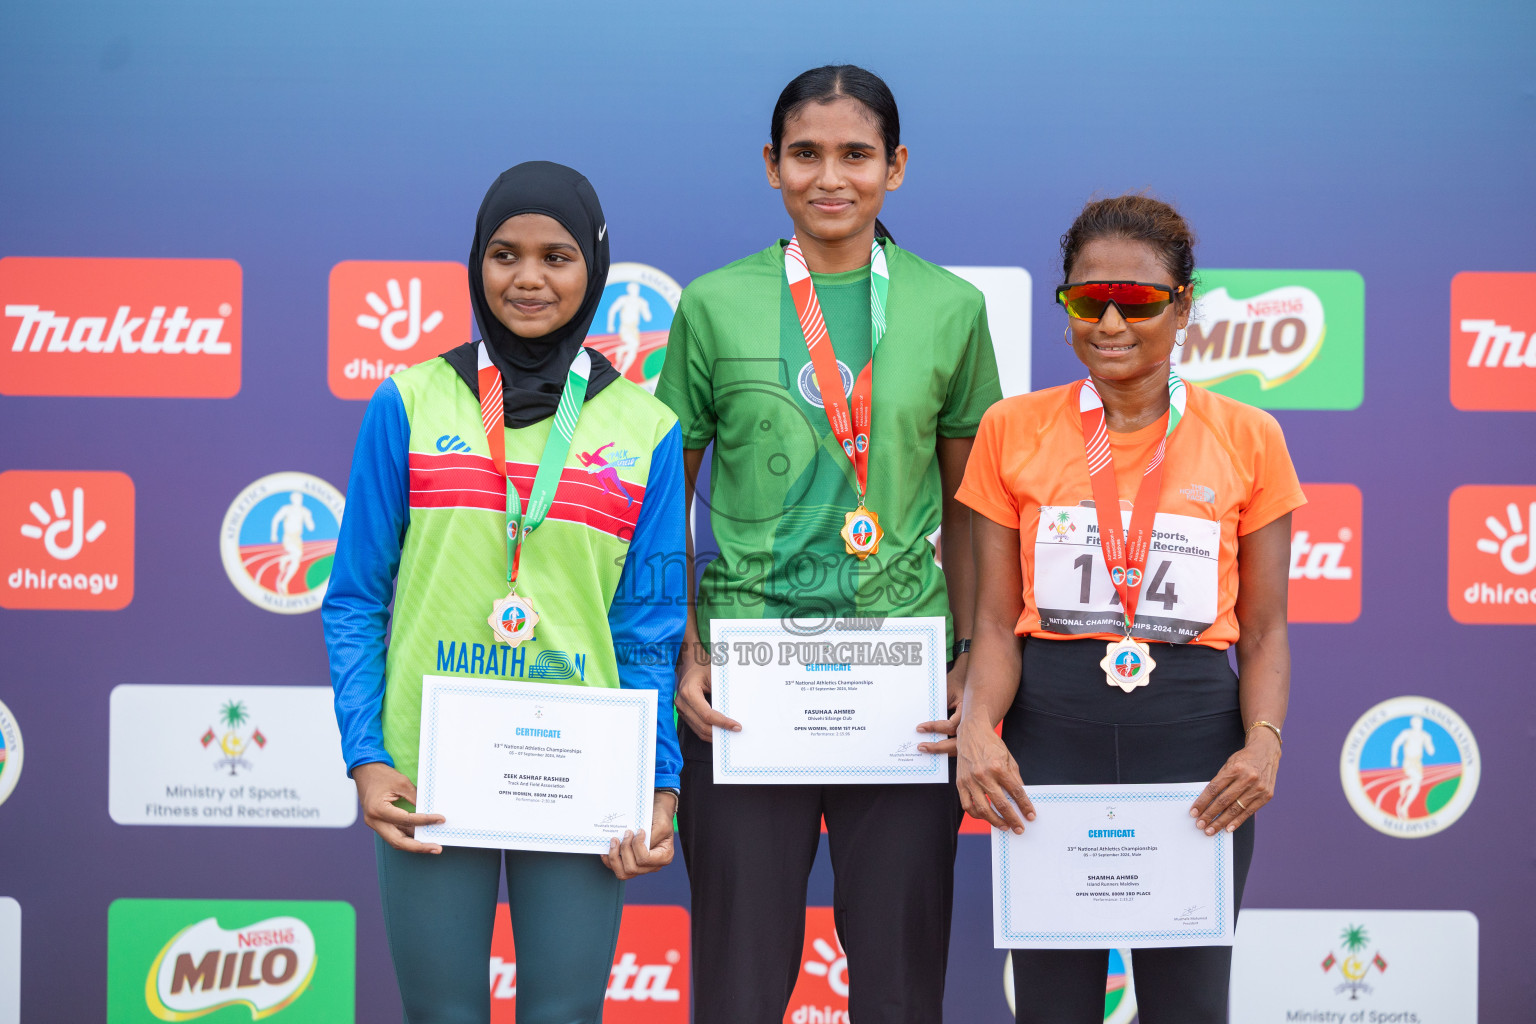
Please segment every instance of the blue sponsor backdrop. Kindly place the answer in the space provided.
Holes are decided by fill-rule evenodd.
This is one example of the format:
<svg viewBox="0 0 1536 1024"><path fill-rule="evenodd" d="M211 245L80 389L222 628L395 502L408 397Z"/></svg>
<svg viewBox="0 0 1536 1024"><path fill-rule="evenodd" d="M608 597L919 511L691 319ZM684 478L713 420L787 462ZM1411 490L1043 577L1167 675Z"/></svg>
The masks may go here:
<svg viewBox="0 0 1536 1024"><path fill-rule="evenodd" d="M319 616L267 614L234 590L220 565L217 532L228 502L258 476L299 469L344 486L363 403L336 400L326 385L327 274L342 259L464 259L481 191L504 166L538 156L574 164L593 179L609 214L615 259L653 264L684 283L787 232L782 206L763 180L760 153L777 90L805 66L848 59L877 69L895 88L913 160L884 217L902 244L941 264L1024 265L1035 278L1035 385L1064 383L1078 374L1049 298L1059 236L1088 195L1148 187L1179 202L1201 235L1205 266L1355 269L1367 282L1365 403L1356 411L1279 413L1303 480L1353 482L1365 493L1364 611L1356 624L1294 626L1295 686L1278 798L1261 816L1250 906L1472 909L1481 921L1480 986L1484 1020L1528 1019L1536 1002L1531 909L1535 902L1529 627L1456 625L1445 609L1446 498L1458 484L1536 483L1536 415L1453 411L1446 385L1450 277L1460 270L1535 270L1536 8L1527 3L1055 4L415 4L6 3L0 10L0 256L234 257L245 270L242 390L231 400L0 398L1 468L123 470L138 490L137 593L122 612L0 612L0 692L28 737L26 776L0 812L0 891L25 905L23 1020L84 1022L104 1013L106 906L116 897L346 899L358 909L358 1020L399 1019L365 831L120 827L107 817L108 692L116 683L325 683ZM1336 764L1353 720L1376 701L1412 692L1446 701L1475 731L1485 764L1469 813L1440 835L1407 842L1373 832L1345 804ZM991 950L986 839L966 836L960 851L948 1005L956 1021L1002 1021L1002 953ZM630 886L633 901L688 904L681 865ZM812 877L811 903L832 901L825 854Z"/></svg>

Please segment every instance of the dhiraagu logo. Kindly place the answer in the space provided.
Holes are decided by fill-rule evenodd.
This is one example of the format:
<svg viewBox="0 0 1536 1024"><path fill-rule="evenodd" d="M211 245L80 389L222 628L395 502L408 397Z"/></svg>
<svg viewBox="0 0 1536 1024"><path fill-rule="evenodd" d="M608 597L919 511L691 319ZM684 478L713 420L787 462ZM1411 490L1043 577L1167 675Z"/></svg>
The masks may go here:
<svg viewBox="0 0 1536 1024"><path fill-rule="evenodd" d="M1357 409L1363 397L1364 283L1358 272L1343 270L1204 270L1198 272L1195 304L1185 344L1176 350L1177 370L1185 379L1257 407L1273 409Z"/></svg>
<svg viewBox="0 0 1536 1024"><path fill-rule="evenodd" d="M284 1024L348 1024L354 1020L355 956L355 912L346 902L119 899L108 910L108 1024L127 1024L204 1019L213 1024L275 1019Z"/></svg>

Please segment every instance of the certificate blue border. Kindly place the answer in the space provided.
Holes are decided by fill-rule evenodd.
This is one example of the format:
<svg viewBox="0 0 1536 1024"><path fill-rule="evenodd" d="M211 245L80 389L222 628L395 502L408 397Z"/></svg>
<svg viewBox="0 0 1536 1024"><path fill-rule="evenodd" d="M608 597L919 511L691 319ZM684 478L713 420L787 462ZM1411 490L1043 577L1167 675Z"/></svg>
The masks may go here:
<svg viewBox="0 0 1536 1024"><path fill-rule="evenodd" d="M651 808L644 806L645 781L652 777L653 767L645 764L645 752L654 750L655 716L650 714L642 693L651 691L626 691L609 688L602 689L555 684L548 684L549 693L531 697L524 692L508 690L505 684L481 685L454 683L430 688L429 696L423 708L423 727L430 738L426 752L428 760L435 766L438 735L435 727L441 695L460 694L594 705L632 707L639 712L641 735L636 757L636 778L640 780L635 793L635 820L648 830ZM456 838L492 840L502 842L536 842L576 847L587 853L604 841L591 835L555 834L516 831L455 829L445 825L433 826L433 837L445 840ZM423 803L431 807L436 781L434 772ZM594 697L594 692L604 693L603 697Z"/></svg>
<svg viewBox="0 0 1536 1024"><path fill-rule="evenodd" d="M1005 840L1000 842L997 868L1000 875L1001 899L999 933L1004 941L1102 941L1108 944L1132 944L1137 941L1198 938L1222 939L1225 935L1227 918L1223 851L1231 840L1231 834L1223 830L1211 839L1212 854L1215 859L1214 904L1216 908L1215 924L1212 928L1169 931L1012 931L1009 927L1012 893L1009 854L1011 844ZM1030 794L1031 801L1036 804L1111 800L1116 803L1191 801L1191 792L1186 789L1154 792L1081 793L1073 794L1052 793Z"/></svg>
<svg viewBox="0 0 1536 1024"><path fill-rule="evenodd" d="M732 739L736 735L728 730L716 734L716 742L721 743L722 772L735 776L844 776L895 777L933 774L932 759L941 755L927 754L926 761L918 765L896 764L878 767L836 767L821 765L779 767L731 765ZM878 630L858 631L881 637L906 634L921 634L925 642L925 657L929 678L930 722L947 718L946 683L936 667L944 662L937 657L943 627L889 625L900 619L886 619ZM778 627L732 626L726 628L728 636L769 635L782 638L786 631ZM729 686L720 694L724 699L716 709L729 717ZM732 665L728 652L726 664L719 667L721 682L727 682ZM710 637L715 640L715 628L712 624Z"/></svg>

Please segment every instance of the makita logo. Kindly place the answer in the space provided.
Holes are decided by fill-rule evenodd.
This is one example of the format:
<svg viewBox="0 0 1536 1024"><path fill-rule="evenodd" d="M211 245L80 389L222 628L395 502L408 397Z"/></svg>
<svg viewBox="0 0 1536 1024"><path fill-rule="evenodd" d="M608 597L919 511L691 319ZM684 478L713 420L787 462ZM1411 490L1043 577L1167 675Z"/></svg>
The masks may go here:
<svg viewBox="0 0 1536 1024"><path fill-rule="evenodd" d="M1509 326L1486 319L1462 319L1460 323L1460 331L1476 335L1466 362L1467 367L1536 368L1536 331L1528 333L1514 330Z"/></svg>
<svg viewBox="0 0 1536 1024"><path fill-rule="evenodd" d="M1463 410L1536 411L1536 272L1461 272L1452 279L1449 327L1449 383L1452 405Z"/></svg>
<svg viewBox="0 0 1536 1024"><path fill-rule="evenodd" d="M1361 605L1363 503L1361 492L1354 485L1331 483L1303 483L1303 490L1308 502L1292 513L1288 595L1288 620L1294 622L1352 622L1359 617Z"/></svg>
<svg viewBox="0 0 1536 1024"><path fill-rule="evenodd" d="M174 397L230 397L239 390L241 274L239 265L229 260L39 259L7 257L0 262L0 384L8 394Z"/></svg>
<svg viewBox="0 0 1536 1024"><path fill-rule="evenodd" d="M606 1001L679 1003L682 999L682 991L672 983L673 963L640 964L634 952L623 952L614 963L605 997ZM507 1000L516 998L516 962L493 956L490 961L490 981L493 999Z"/></svg>
<svg viewBox="0 0 1536 1024"><path fill-rule="evenodd" d="M146 316L133 316L130 306L119 306L110 322L103 316L82 316L72 319L34 305L8 304L5 308L5 318L20 318L20 324L12 341L11 352L44 351L53 352L114 352L157 354L198 354L227 355L232 351L230 345L219 340L231 307L226 303L220 307L225 316L206 318L188 319L188 306L179 306L167 317L167 306L154 306Z"/></svg>
<svg viewBox="0 0 1536 1024"><path fill-rule="evenodd" d="M689 923L687 911L680 907L661 905L630 905L623 910L616 947L606 990L602 1019L610 1024L686 1024L689 1016ZM493 932L489 971L491 998L490 1024L514 1024L518 1017L517 1003L519 974L508 908L500 905Z"/></svg>

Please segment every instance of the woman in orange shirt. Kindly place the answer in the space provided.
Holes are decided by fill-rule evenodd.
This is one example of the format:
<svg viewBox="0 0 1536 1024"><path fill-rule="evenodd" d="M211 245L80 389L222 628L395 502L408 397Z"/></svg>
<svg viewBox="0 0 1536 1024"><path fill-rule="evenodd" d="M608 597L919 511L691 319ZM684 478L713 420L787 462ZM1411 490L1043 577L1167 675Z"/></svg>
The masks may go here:
<svg viewBox="0 0 1536 1024"><path fill-rule="evenodd" d="M983 417L958 498L975 511L973 537L978 583L972 659L958 731L957 783L964 809L998 827L1021 831L1036 816L1021 779L1037 784L1131 784L1212 779L1191 809L1191 828L1233 832L1236 905L1253 853L1253 816L1273 795L1291 672L1286 621L1291 511L1305 502L1278 423L1265 412L1183 383L1169 364L1190 317L1194 261L1191 229L1171 207L1150 197L1130 195L1089 203L1062 240L1067 339L1089 371L1086 381L1004 400ZM1230 946L1136 949L1136 989L1143 1023L1226 1021ZM1017 1022L1100 1022L1108 950L1014 950ZM1229 667L1225 648L1236 643L1238 674ZM1105 543L1083 543L1097 529Z"/></svg>

